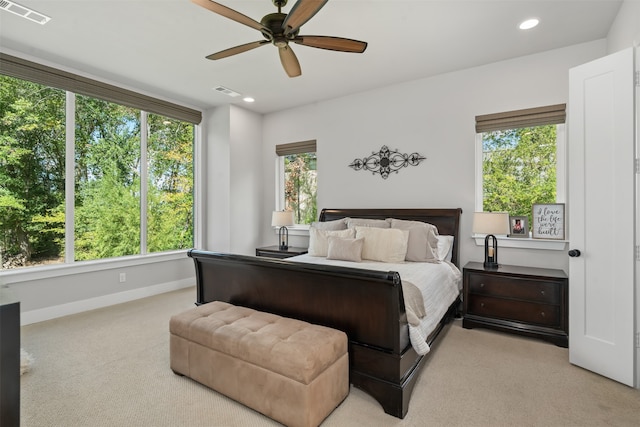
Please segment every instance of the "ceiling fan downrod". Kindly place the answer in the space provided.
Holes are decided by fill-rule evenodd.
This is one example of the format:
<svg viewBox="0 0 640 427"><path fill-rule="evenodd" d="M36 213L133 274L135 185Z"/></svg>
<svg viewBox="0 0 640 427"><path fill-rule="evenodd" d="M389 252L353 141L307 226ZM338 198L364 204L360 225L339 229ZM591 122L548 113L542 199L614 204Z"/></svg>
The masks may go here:
<svg viewBox="0 0 640 427"><path fill-rule="evenodd" d="M272 0L272 2L278 9L278 13L281 13L281 8L287 5L287 0Z"/></svg>

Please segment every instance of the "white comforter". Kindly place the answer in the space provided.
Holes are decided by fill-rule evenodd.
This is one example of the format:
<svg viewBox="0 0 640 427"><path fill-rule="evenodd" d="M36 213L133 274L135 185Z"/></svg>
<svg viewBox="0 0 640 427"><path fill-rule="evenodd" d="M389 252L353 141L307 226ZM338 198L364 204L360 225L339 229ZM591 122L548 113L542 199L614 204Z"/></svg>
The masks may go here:
<svg viewBox="0 0 640 427"><path fill-rule="evenodd" d="M316 257L306 254L286 259L290 261L340 266L383 271L395 271L399 273L402 281L407 281L413 284L421 291L424 300L425 316L421 318L419 324L409 324L410 340L416 352L421 355L428 353L430 349L426 341L429 335L435 328L440 320L459 294L462 287L462 275L459 269L451 263L444 261L440 263L407 262L403 263L387 263L372 261L354 262L335 260L329 260L323 257Z"/></svg>

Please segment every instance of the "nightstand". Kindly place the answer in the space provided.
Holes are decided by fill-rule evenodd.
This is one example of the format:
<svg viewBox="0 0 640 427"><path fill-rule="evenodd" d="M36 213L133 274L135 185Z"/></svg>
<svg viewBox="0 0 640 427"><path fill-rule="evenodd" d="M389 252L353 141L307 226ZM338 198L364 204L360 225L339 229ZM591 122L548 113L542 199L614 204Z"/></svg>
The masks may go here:
<svg viewBox="0 0 640 427"><path fill-rule="evenodd" d="M290 257L307 253L308 249L299 247L290 247L286 250L280 250L278 245L273 245L275 246L271 246L256 248L256 256L263 257L267 257L281 259L288 258Z"/></svg>
<svg viewBox="0 0 640 427"><path fill-rule="evenodd" d="M546 340L562 347L568 347L568 276L561 270L503 265L496 269L485 269L481 262L471 262L463 267L463 307L464 313L463 328L483 327Z"/></svg>

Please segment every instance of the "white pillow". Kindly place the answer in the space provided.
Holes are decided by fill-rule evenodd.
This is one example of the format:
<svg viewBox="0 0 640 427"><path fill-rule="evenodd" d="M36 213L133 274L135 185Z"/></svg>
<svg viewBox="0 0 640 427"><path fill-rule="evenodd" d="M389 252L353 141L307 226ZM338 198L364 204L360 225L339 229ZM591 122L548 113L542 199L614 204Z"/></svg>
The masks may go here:
<svg viewBox="0 0 640 427"><path fill-rule="evenodd" d="M354 228L358 226L370 227L385 228L390 228L390 222L385 219L378 219L356 218L347 218L347 228Z"/></svg>
<svg viewBox="0 0 640 427"><path fill-rule="evenodd" d="M328 236L328 250L327 259L351 261L358 262L362 262L362 252L364 241L362 238L358 239L343 238L332 236Z"/></svg>
<svg viewBox="0 0 640 427"><path fill-rule="evenodd" d="M328 252L328 237L332 236L344 238L355 238L355 231L351 229L341 230L320 230L314 227L309 227L309 242L308 255L313 256L326 257Z"/></svg>
<svg viewBox="0 0 640 427"><path fill-rule="evenodd" d="M438 259L441 261L447 261L451 262L452 256L453 244L454 236L444 235L437 236L438 242Z"/></svg>
<svg viewBox="0 0 640 427"><path fill-rule="evenodd" d="M311 226L321 230L342 230L347 229L347 222L348 218L342 218L337 220L320 222L312 222Z"/></svg>
<svg viewBox="0 0 640 427"><path fill-rule="evenodd" d="M390 229L386 229L374 227L366 227L356 226L356 239L364 238L364 244L362 252L362 258L372 260L393 263L399 263L404 261L406 256L409 234L409 230Z"/></svg>
<svg viewBox="0 0 640 427"><path fill-rule="evenodd" d="M438 262L438 230L434 225L419 221L402 220L391 218L389 221L393 229L409 230L409 234L408 247L406 257L406 261L423 262Z"/></svg>

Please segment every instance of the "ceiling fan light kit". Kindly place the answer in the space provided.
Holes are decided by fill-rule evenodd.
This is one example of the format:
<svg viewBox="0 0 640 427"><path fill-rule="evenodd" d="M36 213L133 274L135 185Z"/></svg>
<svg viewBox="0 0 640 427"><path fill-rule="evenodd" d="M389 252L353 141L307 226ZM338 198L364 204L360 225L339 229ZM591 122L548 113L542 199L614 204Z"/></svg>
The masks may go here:
<svg viewBox="0 0 640 427"><path fill-rule="evenodd" d="M289 45L290 42L310 47L343 52L363 53L367 46L366 42L339 37L325 36L309 36L299 35L300 27L307 22L326 4L328 0L298 0L287 14L281 12L281 8L287 4L287 0L272 0L273 4L278 8L278 12L265 15L260 22L216 2L209 0L190 0L194 3L222 16L255 29L261 32L265 40L256 41L233 47L207 56L206 59L217 60L248 51L270 43L277 47L283 68L289 77L296 77L301 75L301 69L298 59Z"/></svg>

